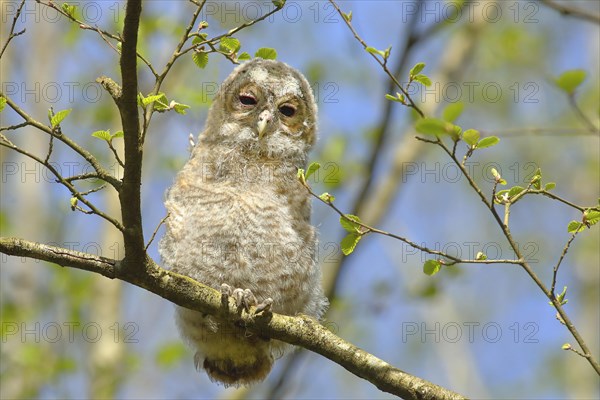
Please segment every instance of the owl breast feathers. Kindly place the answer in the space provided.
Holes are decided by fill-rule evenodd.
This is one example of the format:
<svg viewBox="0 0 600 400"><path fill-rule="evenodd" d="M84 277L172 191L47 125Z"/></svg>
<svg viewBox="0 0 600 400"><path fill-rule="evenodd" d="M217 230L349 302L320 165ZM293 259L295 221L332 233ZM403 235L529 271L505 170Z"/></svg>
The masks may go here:
<svg viewBox="0 0 600 400"><path fill-rule="evenodd" d="M159 250L164 263L174 271L217 289L225 284L235 288L249 289L258 302L272 300L271 311L289 315L303 313L319 319L328 305L321 286L321 274L316 261L316 231L310 224L310 196L296 178L297 169L305 167L308 152L316 140L316 105L310 86L302 74L282 62L255 59L237 67L223 83L210 108L205 129L200 135L189 160L178 174L173 185L168 191L165 205L169 213L165 234L160 243ZM181 334L196 351L195 359L196 367L205 369L211 379L229 385L248 384L263 380L271 369L274 358L281 355L285 347L283 343L247 333L244 328L198 312L178 307L176 317Z"/></svg>

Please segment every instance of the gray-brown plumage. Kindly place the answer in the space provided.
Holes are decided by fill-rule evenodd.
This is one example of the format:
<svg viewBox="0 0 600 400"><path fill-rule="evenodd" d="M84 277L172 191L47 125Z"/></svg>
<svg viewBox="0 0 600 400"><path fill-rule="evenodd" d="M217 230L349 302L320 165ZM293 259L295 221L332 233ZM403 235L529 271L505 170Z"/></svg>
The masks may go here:
<svg viewBox="0 0 600 400"><path fill-rule="evenodd" d="M327 305L320 283L321 274L316 261L316 233L310 222L310 196L296 178L297 169L305 167L308 152L316 140L316 123L317 109L310 86L299 72L283 63L270 60L255 59L237 67L223 83L209 111L205 129L200 135L189 160L177 176L174 184L169 190L165 204L170 215L166 222L166 233L158 247L164 263L173 270L217 289L229 292L231 288L241 304L252 303L253 297L265 307L272 300L271 311L289 315L303 313L319 319ZM250 334L243 328L198 312L177 307L177 321L182 335L196 351L195 360L197 368L204 368L211 379L230 385L249 384L264 379L271 369L274 358L280 356L285 346L280 342Z"/></svg>

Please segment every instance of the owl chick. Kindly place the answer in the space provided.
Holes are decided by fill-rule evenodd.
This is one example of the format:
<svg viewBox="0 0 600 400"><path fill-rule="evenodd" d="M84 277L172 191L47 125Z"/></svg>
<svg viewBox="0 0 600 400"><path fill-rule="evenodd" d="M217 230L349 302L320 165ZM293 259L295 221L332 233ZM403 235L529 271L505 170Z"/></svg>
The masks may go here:
<svg viewBox="0 0 600 400"><path fill-rule="evenodd" d="M165 205L170 215L166 222L166 233L160 243L159 250L165 265L173 270L235 297L239 306L260 304L262 308L270 306L273 312L291 315L301 313L320 318L328 303L321 286L321 273L316 261L317 238L314 227L310 225L311 204L309 194L296 178L297 168L305 168L308 152L315 142L317 108L310 86L302 74L284 63L270 60L255 59L237 67L222 84L209 111L205 129L199 136L189 160L178 174L173 185L168 191ZM263 380L271 370L274 358L282 354L286 344L253 334L224 320L177 306L176 318L181 334L196 351L194 359L197 369L203 368L211 379L227 385L246 385Z"/></svg>

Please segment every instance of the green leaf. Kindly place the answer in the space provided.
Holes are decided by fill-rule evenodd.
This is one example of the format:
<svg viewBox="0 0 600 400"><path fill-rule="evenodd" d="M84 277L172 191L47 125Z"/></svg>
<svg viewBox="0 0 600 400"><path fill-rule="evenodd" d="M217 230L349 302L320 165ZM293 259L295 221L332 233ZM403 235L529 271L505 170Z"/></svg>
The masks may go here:
<svg viewBox="0 0 600 400"><path fill-rule="evenodd" d="M325 192L319 196L320 199L328 203L333 203L335 200L335 196L328 194L330 193Z"/></svg>
<svg viewBox="0 0 600 400"><path fill-rule="evenodd" d="M208 63L209 58L208 53L206 53L202 51L198 51L193 53L192 57L193 61L199 68L204 69Z"/></svg>
<svg viewBox="0 0 600 400"><path fill-rule="evenodd" d="M180 342L174 342L162 345L158 350L156 354L156 363L164 368L172 367L178 364L187 354L187 350L185 346Z"/></svg>
<svg viewBox="0 0 600 400"><path fill-rule="evenodd" d="M343 254L347 256L353 252L356 246L362 237L360 234L354 233L349 233L347 236L342 239L341 243L340 243Z"/></svg>
<svg viewBox="0 0 600 400"><path fill-rule="evenodd" d="M563 290L560 294L556 295L556 300L562 305L566 304L569 301L564 299L566 295L567 290L567 286L564 286Z"/></svg>
<svg viewBox="0 0 600 400"><path fill-rule="evenodd" d="M0 97L0 112L2 112L5 107L5 104L6 106L7 101L5 97Z"/></svg>
<svg viewBox="0 0 600 400"><path fill-rule="evenodd" d="M506 180L503 179L499 173L495 168L491 168L491 172L495 179L497 183L502 184L500 185L505 185L507 184Z"/></svg>
<svg viewBox="0 0 600 400"><path fill-rule="evenodd" d="M585 80L587 74L585 70L577 69L564 71L560 76L555 79L555 83L556 83L558 87L570 95L574 93L575 89Z"/></svg>
<svg viewBox="0 0 600 400"><path fill-rule="evenodd" d="M519 186L515 186L511 188L508 193L509 198L512 198L516 196L525 190L523 187Z"/></svg>
<svg viewBox="0 0 600 400"><path fill-rule="evenodd" d="M503 204L505 194L506 195L508 195L509 190L501 190L497 192L496 193L496 197L495 199L497 203Z"/></svg>
<svg viewBox="0 0 600 400"><path fill-rule="evenodd" d="M301 168L298 168L297 175L298 181L299 179L301 183L306 184L305 174L305 170Z"/></svg>
<svg viewBox="0 0 600 400"><path fill-rule="evenodd" d="M124 136L124 132L121 130L118 131L111 136L112 139L117 138L123 138Z"/></svg>
<svg viewBox="0 0 600 400"><path fill-rule="evenodd" d="M345 20L349 22L353 21L352 20L352 11L351 11L347 13L341 13Z"/></svg>
<svg viewBox="0 0 600 400"><path fill-rule="evenodd" d="M379 55L385 59L386 57L386 51L379 50L373 47L369 46L368 46L364 49L368 52L375 55Z"/></svg>
<svg viewBox="0 0 600 400"><path fill-rule="evenodd" d="M498 137L494 136L489 136L491 137L486 137L482 139L477 143L476 148L479 149L486 148L494 146L499 143L500 139Z"/></svg>
<svg viewBox="0 0 600 400"><path fill-rule="evenodd" d="M242 52L238 57L238 61L243 61L250 60L251 58L250 54L246 52Z"/></svg>
<svg viewBox="0 0 600 400"><path fill-rule="evenodd" d="M170 110L170 106L167 98L165 94L160 91L158 94L145 97L141 94L141 102L143 107L145 107L153 103L154 103L154 109L159 112L162 112Z"/></svg>
<svg viewBox="0 0 600 400"><path fill-rule="evenodd" d="M445 121L435 118L427 117L421 119L416 122L415 127L417 132L429 135L442 135L449 134L454 131L455 125Z"/></svg>
<svg viewBox="0 0 600 400"><path fill-rule="evenodd" d="M70 201L71 210L74 211L76 208L78 201L77 197L72 197L71 196Z"/></svg>
<svg viewBox="0 0 600 400"><path fill-rule="evenodd" d="M532 184L535 189L540 190L541 188L541 175L537 174L536 175L535 174L531 180L531 182Z"/></svg>
<svg viewBox="0 0 600 400"><path fill-rule="evenodd" d="M75 12L76 6L74 5L70 5L66 3L63 3L61 7L63 11L64 12L72 18L76 17L75 16Z"/></svg>
<svg viewBox="0 0 600 400"><path fill-rule="evenodd" d="M572 347L570 343L564 343L561 348L564 350L570 350Z"/></svg>
<svg viewBox="0 0 600 400"><path fill-rule="evenodd" d="M391 52L391 47L393 46L390 46L384 50L384 54L383 55L384 59L388 59Z"/></svg>
<svg viewBox="0 0 600 400"><path fill-rule="evenodd" d="M556 187L556 183L552 182L548 182L550 183L545 184L544 190L547 191L549 191L555 188Z"/></svg>
<svg viewBox="0 0 600 400"><path fill-rule="evenodd" d="M456 125L452 125L451 130L450 128L449 134L454 141L456 141L460 140L460 136L462 131L462 129L460 126Z"/></svg>
<svg viewBox="0 0 600 400"><path fill-rule="evenodd" d="M487 260L487 255L480 251L481 252L478 252L476 256L476 260Z"/></svg>
<svg viewBox="0 0 600 400"><path fill-rule="evenodd" d="M223 37L220 42L220 50L224 52L234 53L238 51L241 46L240 42L238 39L231 37Z"/></svg>
<svg viewBox="0 0 600 400"><path fill-rule="evenodd" d="M305 179L309 179L309 177L315 173L321 166L318 162L314 162L310 164L307 170L305 175Z"/></svg>
<svg viewBox="0 0 600 400"><path fill-rule="evenodd" d="M286 0L272 0L273 5L277 8L283 8L286 2Z"/></svg>
<svg viewBox="0 0 600 400"><path fill-rule="evenodd" d="M386 94L385 97L386 99L404 104L405 104L405 99L404 95L400 93L396 93L396 96L393 96L389 94Z"/></svg>
<svg viewBox="0 0 600 400"><path fill-rule="evenodd" d="M432 276L436 274L440 271L441 267L441 263L437 260L428 260L424 263L423 268L423 272L427 275Z"/></svg>
<svg viewBox="0 0 600 400"><path fill-rule="evenodd" d="M110 130L100 130L92 133L91 136L103 140L107 141L107 142L111 140Z"/></svg>
<svg viewBox="0 0 600 400"><path fill-rule="evenodd" d="M420 63L415 64L410 71L409 75L411 76L409 77L413 77L417 75L423 70L426 65L426 64L422 62L418 62Z"/></svg>
<svg viewBox="0 0 600 400"><path fill-rule="evenodd" d="M345 214L345 217L347 217L347 219L341 216L340 217L340 223L343 228L347 231L351 233L360 233L360 229L361 227L358 223L362 222L361 221L359 217L354 215L349 214Z"/></svg>
<svg viewBox="0 0 600 400"><path fill-rule="evenodd" d="M195 36L192 41L192 44L195 45L199 44L203 42L207 39L208 35L207 33L201 32L203 33L198 33L198 36Z"/></svg>
<svg viewBox="0 0 600 400"><path fill-rule="evenodd" d="M569 222L568 227L568 233L575 233L583 231L585 228L585 224L581 223L583 222L576 221L572 220L574 221Z"/></svg>
<svg viewBox="0 0 600 400"><path fill-rule="evenodd" d="M277 53L275 49L271 48L261 48L255 53L255 57L257 58L270 59L275 60L277 57Z"/></svg>
<svg viewBox="0 0 600 400"><path fill-rule="evenodd" d="M57 112L51 119L51 124L52 128L56 127L57 126L69 115L72 110L73 109L67 109Z"/></svg>
<svg viewBox="0 0 600 400"><path fill-rule="evenodd" d="M583 220L584 224L585 224L589 227L593 225L594 225L600 221L600 212L595 210L586 210L584 213Z"/></svg>
<svg viewBox="0 0 600 400"><path fill-rule="evenodd" d="M474 129L469 129L465 131L464 131L462 135L463 140L469 145L472 146L476 146L478 141L479 141L480 136L480 132Z"/></svg>
<svg viewBox="0 0 600 400"><path fill-rule="evenodd" d="M160 100L160 99L165 95L160 93L156 95L150 95L152 96L144 97L143 95L139 95L141 96L141 104L144 108L145 107L152 103Z"/></svg>
<svg viewBox="0 0 600 400"><path fill-rule="evenodd" d="M456 102L450 104L446 106L442 113L442 119L449 122L453 122L461 115L464 108L464 104L461 102Z"/></svg>
<svg viewBox="0 0 600 400"><path fill-rule="evenodd" d="M171 107L176 112L180 114L185 115L186 113L186 109L189 109L190 107L191 106L172 101L169 105L170 109Z"/></svg>
<svg viewBox="0 0 600 400"><path fill-rule="evenodd" d="M432 83L430 78L428 76L421 74L417 74L419 75L414 76L413 80L422 84L427 87L431 86Z"/></svg>

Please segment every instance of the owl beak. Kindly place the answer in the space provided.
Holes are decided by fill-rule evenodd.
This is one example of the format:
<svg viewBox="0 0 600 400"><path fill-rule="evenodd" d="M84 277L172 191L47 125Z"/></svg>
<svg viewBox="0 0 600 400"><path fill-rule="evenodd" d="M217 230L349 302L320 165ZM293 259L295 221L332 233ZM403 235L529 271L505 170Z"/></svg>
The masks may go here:
<svg viewBox="0 0 600 400"><path fill-rule="evenodd" d="M263 136L265 132L266 128L268 124L272 119L272 113L268 110L264 110L259 114L257 126L258 134L260 140Z"/></svg>

